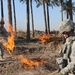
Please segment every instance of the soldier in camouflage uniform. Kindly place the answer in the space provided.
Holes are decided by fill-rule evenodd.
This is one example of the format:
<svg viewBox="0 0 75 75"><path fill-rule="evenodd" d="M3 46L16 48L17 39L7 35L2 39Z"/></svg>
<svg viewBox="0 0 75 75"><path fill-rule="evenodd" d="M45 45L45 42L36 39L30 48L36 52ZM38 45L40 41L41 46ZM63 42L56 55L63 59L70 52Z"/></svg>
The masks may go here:
<svg viewBox="0 0 75 75"><path fill-rule="evenodd" d="M2 42L3 44L4 40L6 40L8 36L8 33L4 27L4 21L1 21L0 24L0 61L2 59L4 54Z"/></svg>
<svg viewBox="0 0 75 75"><path fill-rule="evenodd" d="M63 21L62 21L59 26L59 32L65 37L66 41L64 45L64 47L60 52L60 57L56 59L56 60L58 64L59 69L58 74L59 75L68 75L72 74L70 75L75 75L75 37L74 33L75 23L72 21L68 19Z"/></svg>

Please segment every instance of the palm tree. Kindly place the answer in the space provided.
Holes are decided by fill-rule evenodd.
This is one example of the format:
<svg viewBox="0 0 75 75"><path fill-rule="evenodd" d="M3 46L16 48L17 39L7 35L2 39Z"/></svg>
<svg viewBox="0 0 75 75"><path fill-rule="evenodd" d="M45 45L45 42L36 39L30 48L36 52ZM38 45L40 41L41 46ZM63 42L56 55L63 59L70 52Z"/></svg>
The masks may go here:
<svg viewBox="0 0 75 75"><path fill-rule="evenodd" d="M50 26L49 13L49 6L53 7L53 6L57 5L58 7L58 0L34 0L38 3L37 7L38 7L42 4L43 5L44 15L45 28L45 32L46 34L50 33ZM47 9L45 6L46 3ZM47 11L47 15L46 14ZM46 8L46 9L45 10L45 8ZM47 20L46 18L47 17Z"/></svg>
<svg viewBox="0 0 75 75"><path fill-rule="evenodd" d="M67 15L67 20L68 18L72 20L73 20L73 11L72 13L73 9L71 8L75 8L73 5L72 0L65 0L64 2L63 0L62 6L62 10L65 11L66 11Z"/></svg>
<svg viewBox="0 0 75 75"><path fill-rule="evenodd" d="M3 0L1 0L1 18L4 18L3 7Z"/></svg>
<svg viewBox="0 0 75 75"><path fill-rule="evenodd" d="M3 0L1 0L1 22L3 22L2 25L4 24L4 16L3 5Z"/></svg>
<svg viewBox="0 0 75 75"><path fill-rule="evenodd" d="M46 19L47 21L46 16L46 10L45 1L47 0L35 0L37 4L37 6L38 8L41 4L43 7L44 18L45 30L45 34L48 34L48 28L47 30L48 26L47 28L47 23Z"/></svg>
<svg viewBox="0 0 75 75"><path fill-rule="evenodd" d="M20 0L20 2L24 2L22 3L26 2L26 8L27 20L27 39L29 42L30 38L30 15L29 4L29 0Z"/></svg>
<svg viewBox="0 0 75 75"><path fill-rule="evenodd" d="M48 34L50 34L50 19L49 12L50 14L49 10L49 6L51 6L53 9L53 6L58 6L58 1L56 0L51 0L53 1L49 0L45 0L46 5L47 9L46 8L47 14L47 22L48 30Z"/></svg>
<svg viewBox="0 0 75 75"><path fill-rule="evenodd" d="M13 8L14 16L14 20L15 32L17 32L16 23L16 16L15 5L15 1L13 0Z"/></svg>
<svg viewBox="0 0 75 75"><path fill-rule="evenodd" d="M8 2L7 1L8 5L8 16L9 22L12 26L12 11L11 4L11 0L7 0Z"/></svg>
<svg viewBox="0 0 75 75"><path fill-rule="evenodd" d="M45 27L45 33L48 34L47 24L46 17L46 13L45 6L45 2L46 1L42 0L43 9L44 13L44 17Z"/></svg>
<svg viewBox="0 0 75 75"><path fill-rule="evenodd" d="M48 2L46 3L47 9L47 20L48 30L48 34L50 34L50 24L49 13L49 7Z"/></svg>
<svg viewBox="0 0 75 75"><path fill-rule="evenodd" d="M32 2L32 0L30 0L30 3L31 11L32 23L32 35L34 38L34 24L33 13Z"/></svg>
<svg viewBox="0 0 75 75"><path fill-rule="evenodd" d="M72 21L73 19L72 8L72 0L69 0L69 16Z"/></svg>
<svg viewBox="0 0 75 75"><path fill-rule="evenodd" d="M30 17L29 14L30 16L29 4L29 0L26 0L26 4L27 10L27 40L30 40Z"/></svg>
<svg viewBox="0 0 75 75"><path fill-rule="evenodd" d="M62 10L61 12L61 19L63 22L63 12ZM62 9L62 6L63 0L60 0L61 7L61 11Z"/></svg>

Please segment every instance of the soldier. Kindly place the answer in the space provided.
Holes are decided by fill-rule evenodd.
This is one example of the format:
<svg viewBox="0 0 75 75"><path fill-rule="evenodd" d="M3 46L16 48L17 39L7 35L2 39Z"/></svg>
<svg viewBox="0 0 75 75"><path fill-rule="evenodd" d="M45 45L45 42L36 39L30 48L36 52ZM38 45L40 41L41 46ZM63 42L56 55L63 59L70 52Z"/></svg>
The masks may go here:
<svg viewBox="0 0 75 75"><path fill-rule="evenodd" d="M4 27L4 21L1 21L0 24L0 61L2 59L4 54L2 42L3 44L4 40L6 40L8 36L8 33Z"/></svg>
<svg viewBox="0 0 75 75"><path fill-rule="evenodd" d="M64 47L60 52L60 58L57 58L56 60L58 64L59 69L58 74L59 75L71 75L69 74L75 75L75 40L74 31L75 23L72 21L68 19L63 21L62 21L59 26L59 31L62 35L62 37L63 35L66 40L65 45L64 43Z"/></svg>

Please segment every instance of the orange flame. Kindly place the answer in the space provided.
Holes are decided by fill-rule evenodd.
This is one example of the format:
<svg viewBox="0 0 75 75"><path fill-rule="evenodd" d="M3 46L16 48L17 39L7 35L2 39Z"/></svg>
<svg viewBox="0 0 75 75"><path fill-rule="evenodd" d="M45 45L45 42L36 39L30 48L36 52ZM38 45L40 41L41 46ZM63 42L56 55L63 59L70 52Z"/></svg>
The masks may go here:
<svg viewBox="0 0 75 75"><path fill-rule="evenodd" d="M15 45L14 42L14 33L12 25L8 24L9 29L9 33L10 33L8 37L6 43L5 41L4 46L8 51L9 53L14 51L13 50L13 49Z"/></svg>
<svg viewBox="0 0 75 75"><path fill-rule="evenodd" d="M34 60L24 58L23 55L20 55L19 58L21 62L23 65L24 69L28 69L32 67L33 68L38 67L38 66L43 64L45 62L41 59L40 58L38 62L38 60L36 61L32 61Z"/></svg>
<svg viewBox="0 0 75 75"><path fill-rule="evenodd" d="M43 35L39 37L39 40L43 43L49 42L49 41L52 37L52 35L44 34Z"/></svg>

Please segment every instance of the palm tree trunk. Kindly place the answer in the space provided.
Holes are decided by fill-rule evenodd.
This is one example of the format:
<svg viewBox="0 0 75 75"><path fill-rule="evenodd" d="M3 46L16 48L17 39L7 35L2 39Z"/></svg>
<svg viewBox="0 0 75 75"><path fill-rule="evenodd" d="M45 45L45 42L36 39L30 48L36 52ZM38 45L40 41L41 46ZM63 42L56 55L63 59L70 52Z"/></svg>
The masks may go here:
<svg viewBox="0 0 75 75"><path fill-rule="evenodd" d="M5 18L4 17L3 6L3 0L1 0L1 19Z"/></svg>
<svg viewBox="0 0 75 75"><path fill-rule="evenodd" d="M48 32L47 29L48 31L47 27L46 16L45 5L44 0L42 0L44 13L44 17L45 27L45 33L48 34Z"/></svg>
<svg viewBox="0 0 75 75"><path fill-rule="evenodd" d="M63 22L63 11L61 11L61 19Z"/></svg>
<svg viewBox="0 0 75 75"><path fill-rule="evenodd" d="M68 0L67 3L67 11L66 9L67 13L67 19L73 20L72 8L72 0Z"/></svg>
<svg viewBox="0 0 75 75"><path fill-rule="evenodd" d="M1 0L1 22L3 22L2 24L4 27L3 23L4 25L4 16L3 5L3 0Z"/></svg>
<svg viewBox="0 0 75 75"><path fill-rule="evenodd" d="M32 35L34 38L34 24L33 13L32 2L32 0L30 0L30 3L31 11L32 23Z"/></svg>
<svg viewBox="0 0 75 75"><path fill-rule="evenodd" d="M29 0L26 0L27 5L26 3L27 7L27 39L29 42L30 38L30 15L29 11L30 13L29 8Z"/></svg>
<svg viewBox="0 0 75 75"><path fill-rule="evenodd" d="M46 3L47 7L47 18L48 30L48 34L50 34L50 24L49 13L49 9L48 2Z"/></svg>
<svg viewBox="0 0 75 75"><path fill-rule="evenodd" d="M67 19L69 19L69 14L67 9Z"/></svg>
<svg viewBox="0 0 75 75"><path fill-rule="evenodd" d="M63 22L63 12L62 10L61 12L61 19ZM63 0L60 0L61 6L61 11L62 9L62 6Z"/></svg>
<svg viewBox="0 0 75 75"><path fill-rule="evenodd" d="M73 20L72 8L72 0L69 0L69 9L70 7L69 12L70 20Z"/></svg>
<svg viewBox="0 0 75 75"><path fill-rule="evenodd" d="M12 11L11 4L11 0L7 0L8 2L8 16L9 22L12 26Z"/></svg>
<svg viewBox="0 0 75 75"><path fill-rule="evenodd" d="M15 8L15 4L14 0L13 1L13 6L14 18L14 22L15 32L17 32L16 23L16 13Z"/></svg>

